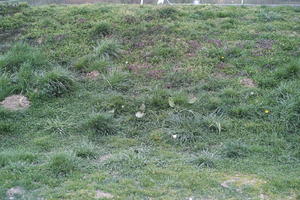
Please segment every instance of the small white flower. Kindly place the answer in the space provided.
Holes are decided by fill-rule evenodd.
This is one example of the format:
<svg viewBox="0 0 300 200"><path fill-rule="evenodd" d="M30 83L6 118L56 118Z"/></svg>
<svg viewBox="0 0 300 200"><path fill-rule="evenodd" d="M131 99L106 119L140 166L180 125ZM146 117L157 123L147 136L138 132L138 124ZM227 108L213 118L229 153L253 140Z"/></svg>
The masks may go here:
<svg viewBox="0 0 300 200"><path fill-rule="evenodd" d="M254 92L250 92L250 95L254 95Z"/></svg>
<svg viewBox="0 0 300 200"><path fill-rule="evenodd" d="M128 64L128 61L126 61L125 64Z"/></svg>
<svg viewBox="0 0 300 200"><path fill-rule="evenodd" d="M174 139L178 138L177 137L176 133L175 135L172 135L173 140Z"/></svg>
<svg viewBox="0 0 300 200"><path fill-rule="evenodd" d="M122 105L121 108L124 108L126 106Z"/></svg>

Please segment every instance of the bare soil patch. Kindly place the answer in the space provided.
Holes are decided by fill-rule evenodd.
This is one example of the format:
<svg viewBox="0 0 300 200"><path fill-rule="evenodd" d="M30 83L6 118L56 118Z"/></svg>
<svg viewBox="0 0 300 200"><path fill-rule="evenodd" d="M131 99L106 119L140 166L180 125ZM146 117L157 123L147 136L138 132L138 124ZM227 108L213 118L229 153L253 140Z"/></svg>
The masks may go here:
<svg viewBox="0 0 300 200"><path fill-rule="evenodd" d="M109 198L109 199L114 197L112 194L104 192L100 190L97 190L96 193L95 197L96 199Z"/></svg>
<svg viewBox="0 0 300 200"><path fill-rule="evenodd" d="M96 70L92 70L94 71L89 72L86 74L86 78L91 79L95 79L99 77L100 74L101 73Z"/></svg>
<svg viewBox="0 0 300 200"><path fill-rule="evenodd" d="M103 155L97 159L99 162L102 162L107 160L111 158L113 156L110 154L106 154L104 155Z"/></svg>
<svg viewBox="0 0 300 200"><path fill-rule="evenodd" d="M22 110L28 108L30 106L30 102L27 97L26 97L22 95L11 95L13 96L6 97L0 104L1 105L5 108L11 110Z"/></svg>
<svg viewBox="0 0 300 200"><path fill-rule="evenodd" d="M244 78L240 80L240 82L243 86L247 87L252 88L256 87L256 83L254 82L255 81L249 78Z"/></svg>
<svg viewBox="0 0 300 200"><path fill-rule="evenodd" d="M226 180L221 183L221 186L225 188L230 188L234 187L237 188L237 191L241 191L241 188L244 186L250 186L255 187L257 188L261 186L261 185L266 183L266 181L259 179L258 178L247 175L235 175L233 176L228 176Z"/></svg>

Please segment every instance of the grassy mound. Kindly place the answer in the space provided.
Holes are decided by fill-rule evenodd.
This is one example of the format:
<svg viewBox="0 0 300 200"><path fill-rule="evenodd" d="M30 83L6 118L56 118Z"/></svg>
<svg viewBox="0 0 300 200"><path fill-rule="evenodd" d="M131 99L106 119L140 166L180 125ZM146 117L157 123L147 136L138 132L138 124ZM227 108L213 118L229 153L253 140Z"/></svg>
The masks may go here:
<svg viewBox="0 0 300 200"><path fill-rule="evenodd" d="M285 7L258 7L179 6L97 5L48 6L32 7L17 4L12 6L0 4L0 41L6 44L0 46L0 100L12 94L24 94L30 98L32 104L27 110L10 112L0 106L0 199L8 199L7 192L16 187L23 188L25 199L94 199L100 191L111 194L116 199L298 199L300 194L300 149L299 145L300 115L300 22L299 8Z"/></svg>

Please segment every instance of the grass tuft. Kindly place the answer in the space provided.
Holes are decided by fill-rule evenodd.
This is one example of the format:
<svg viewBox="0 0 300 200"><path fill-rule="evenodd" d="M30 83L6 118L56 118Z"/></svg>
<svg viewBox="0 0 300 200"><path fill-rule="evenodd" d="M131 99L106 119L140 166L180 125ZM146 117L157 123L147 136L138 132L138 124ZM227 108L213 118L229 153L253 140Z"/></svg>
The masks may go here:
<svg viewBox="0 0 300 200"><path fill-rule="evenodd" d="M53 70L44 74L43 75L38 81L38 86L39 94L40 96L51 97L60 97L65 94L69 93L75 89L75 82L69 72L61 68L58 68L58 67Z"/></svg>
<svg viewBox="0 0 300 200"><path fill-rule="evenodd" d="M111 39L104 39L103 41L102 39L94 49L96 55L101 58L106 59L112 59L119 58L121 55L121 47L119 43L115 40Z"/></svg>
<svg viewBox="0 0 300 200"><path fill-rule="evenodd" d="M97 114L93 116L86 122L85 123L85 127L89 129L93 132L94 136L102 136L113 135L117 133L117 130L114 124L114 120L113 119L110 115L102 114Z"/></svg>
<svg viewBox="0 0 300 200"><path fill-rule="evenodd" d="M39 50L32 47L25 43L23 43L19 42L14 45L7 53L0 57L0 71L12 74L18 72L23 64L26 63L31 66L31 69L34 70L46 68L48 66L48 62L45 56Z"/></svg>
<svg viewBox="0 0 300 200"><path fill-rule="evenodd" d="M111 34L113 30L111 24L107 23L109 22L103 21L95 25L94 26L92 31L93 33L93 35L98 36L98 35L102 37L103 37L107 36Z"/></svg>
<svg viewBox="0 0 300 200"><path fill-rule="evenodd" d="M224 145L223 150L222 148L222 153L225 157L230 158L243 158L249 155L250 151L249 147L245 144L242 143L238 141L236 142L229 142L225 144Z"/></svg>
<svg viewBox="0 0 300 200"><path fill-rule="evenodd" d="M58 153L52 157L49 164L49 169L57 176L65 176L70 174L74 171L75 171L77 167L74 158L69 155L65 153Z"/></svg>

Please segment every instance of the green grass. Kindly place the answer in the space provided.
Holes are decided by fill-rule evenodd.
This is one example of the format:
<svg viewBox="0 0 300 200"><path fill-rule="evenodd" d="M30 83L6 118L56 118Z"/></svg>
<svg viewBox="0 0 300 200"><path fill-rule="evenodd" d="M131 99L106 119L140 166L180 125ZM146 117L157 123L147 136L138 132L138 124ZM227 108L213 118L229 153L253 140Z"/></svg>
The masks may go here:
<svg viewBox="0 0 300 200"><path fill-rule="evenodd" d="M4 5L0 6L0 42L6 43L0 49L0 101L11 94L23 94L31 100L29 109L18 111L8 111L0 106L0 199L7 199L7 190L20 186L24 191L20 199L94 199L98 190L111 194L117 199L260 199L300 199L300 89L300 22L299 9L290 7L249 7L183 6L169 7L126 5L86 5L29 7L25 5ZM101 74L94 79L88 79L86 74L95 70ZM254 80L254 87L248 87L242 83L246 78Z"/></svg>

